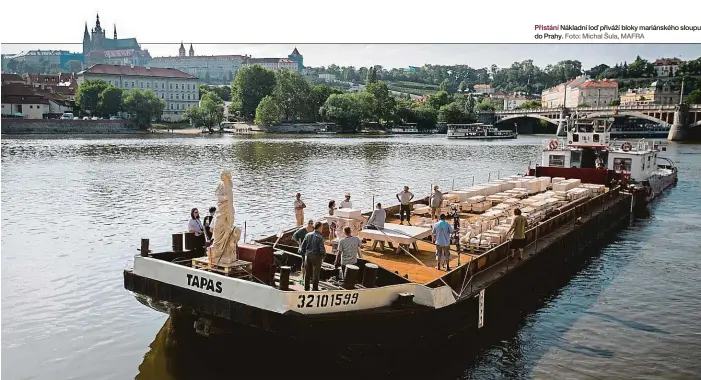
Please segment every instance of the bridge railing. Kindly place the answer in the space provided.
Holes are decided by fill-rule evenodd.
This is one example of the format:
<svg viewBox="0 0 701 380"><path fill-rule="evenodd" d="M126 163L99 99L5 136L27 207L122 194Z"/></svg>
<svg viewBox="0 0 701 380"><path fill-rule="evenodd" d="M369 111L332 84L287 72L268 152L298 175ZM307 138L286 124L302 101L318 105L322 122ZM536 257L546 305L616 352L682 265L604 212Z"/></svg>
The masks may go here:
<svg viewBox="0 0 701 380"><path fill-rule="evenodd" d="M622 106L588 107L568 108L569 113L571 114L575 112L595 112L619 110L624 111L628 110L637 111L644 111L648 110L661 111L672 111L676 109L677 105L624 105ZM536 109L530 109L508 110L497 111L494 113L498 115L521 114L546 113L559 113L563 108L538 108ZM695 104L689 105L689 109L694 110L701 109L701 105Z"/></svg>

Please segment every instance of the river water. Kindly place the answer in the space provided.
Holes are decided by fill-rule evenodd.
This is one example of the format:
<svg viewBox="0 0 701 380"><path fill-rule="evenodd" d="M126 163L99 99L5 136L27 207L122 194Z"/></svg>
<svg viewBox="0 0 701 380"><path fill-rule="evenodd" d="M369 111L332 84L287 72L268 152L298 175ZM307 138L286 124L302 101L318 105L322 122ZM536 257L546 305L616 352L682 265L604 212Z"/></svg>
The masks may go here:
<svg viewBox="0 0 701 380"><path fill-rule="evenodd" d="M295 192L300 191L308 206L306 218L324 215L329 199L341 200L345 191L351 191L353 204L369 211L373 200L395 204L394 194L407 184L416 195L427 195L434 183L445 189L463 187L499 176L523 173L531 161L538 162L541 141L546 136L521 136L515 141L488 142L448 141L442 136L386 137L382 138L313 136L257 137L244 136L178 137L157 135L148 137L74 138L2 138L2 378L11 379L135 379L232 378L233 371L208 372L206 358L194 358L211 348L175 344L167 316L141 305L123 288L122 269L130 267L141 237L150 237L153 250L170 247L170 234L185 229L191 206L204 210L215 203L213 194L222 168L233 170L237 225L246 222L246 240L276 233L294 223L292 204ZM514 324L499 328L478 350L447 349L408 365L432 368L432 378L537 378L541 379L634 378L692 379L701 377L701 281L701 236L698 232L701 200L701 145L671 143L665 154L680 166L680 183L652 206L652 217L638 221L586 263L564 283L541 295L529 306L514 312ZM276 363L277 349L263 346L255 348L266 361ZM269 374L263 364L260 375ZM392 371L382 367L376 374Z"/></svg>

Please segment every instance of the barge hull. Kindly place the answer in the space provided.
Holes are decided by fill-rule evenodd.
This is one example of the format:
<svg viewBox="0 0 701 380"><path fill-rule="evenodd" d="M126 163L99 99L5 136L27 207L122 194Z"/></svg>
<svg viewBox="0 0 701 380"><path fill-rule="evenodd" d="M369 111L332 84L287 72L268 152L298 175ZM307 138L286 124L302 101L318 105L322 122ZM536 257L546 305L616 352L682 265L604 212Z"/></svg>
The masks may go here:
<svg viewBox="0 0 701 380"><path fill-rule="evenodd" d="M522 295L532 293L532 289L573 267L573 263L591 255L594 248L608 237L626 227L630 220L634 199L629 193L617 193L599 205L591 204L585 208L574 208L560 216L564 225L553 231L547 231L548 225L544 224L529 231L527 238L530 244L525 251L525 261L505 260L509 248L508 243L496 247L484 261L477 274L467 277L463 266L440 279L448 284L456 293L463 294L455 304L437 309L415 305L385 307L367 310L316 315L304 315L291 311L282 314L168 284L134 274L131 270L124 270L124 287L135 294L140 301L156 310L178 316L177 320L187 321L182 327L192 328L191 322L201 317L205 318L215 326L229 332L256 330L295 340L345 346L353 345L370 347L404 345L437 341L458 334L462 337L471 336L484 329L478 328L480 309L479 292L484 289L483 326L498 326ZM537 237L539 227L543 237Z"/></svg>

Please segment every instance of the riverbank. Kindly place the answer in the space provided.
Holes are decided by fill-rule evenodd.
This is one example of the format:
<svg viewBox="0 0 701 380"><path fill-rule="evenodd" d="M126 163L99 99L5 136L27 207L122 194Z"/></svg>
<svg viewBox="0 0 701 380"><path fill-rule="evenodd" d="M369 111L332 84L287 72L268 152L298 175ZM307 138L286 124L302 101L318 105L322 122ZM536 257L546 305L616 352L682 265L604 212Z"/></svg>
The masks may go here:
<svg viewBox="0 0 701 380"><path fill-rule="evenodd" d="M51 134L143 134L148 132L139 130L129 120L63 120L59 119L49 120L19 119L3 119L0 123L0 128L3 135Z"/></svg>

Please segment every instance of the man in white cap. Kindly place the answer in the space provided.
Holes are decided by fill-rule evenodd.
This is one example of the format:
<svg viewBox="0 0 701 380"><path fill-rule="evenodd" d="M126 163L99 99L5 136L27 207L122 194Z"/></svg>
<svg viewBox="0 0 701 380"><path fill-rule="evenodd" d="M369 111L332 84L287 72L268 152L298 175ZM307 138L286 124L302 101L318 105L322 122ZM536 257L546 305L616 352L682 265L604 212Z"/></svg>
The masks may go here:
<svg viewBox="0 0 701 380"><path fill-rule="evenodd" d="M350 200L351 197L350 192L346 192L345 196L345 200L340 203L340 208L352 208L352 204Z"/></svg>

